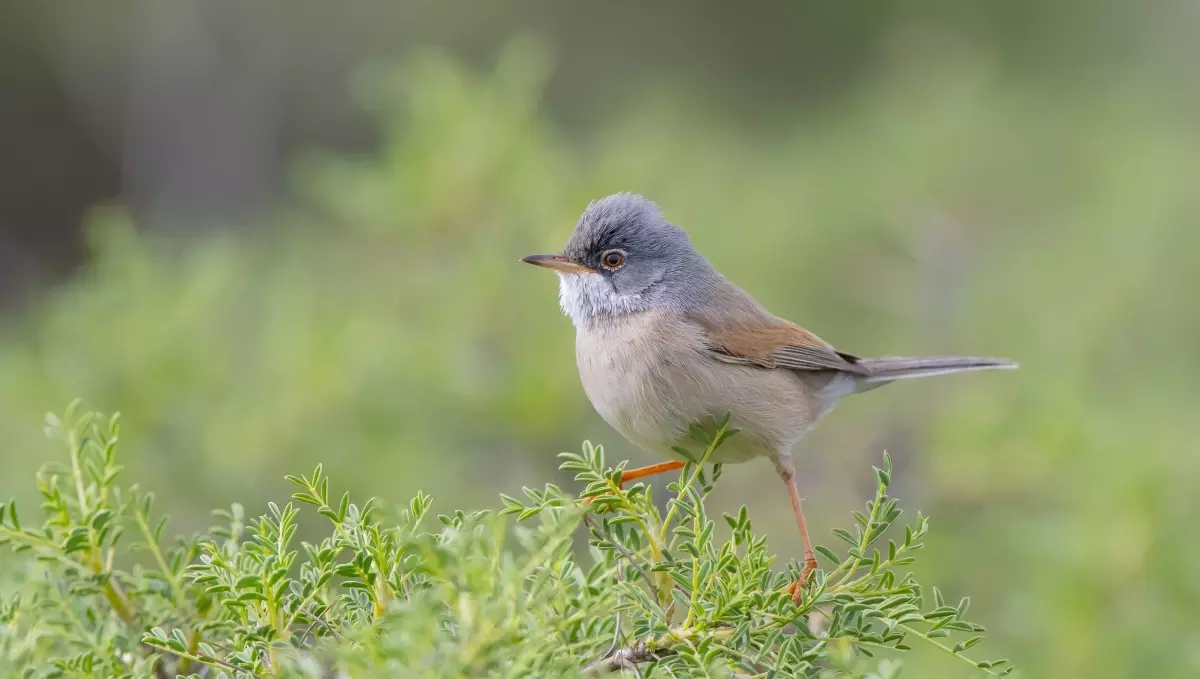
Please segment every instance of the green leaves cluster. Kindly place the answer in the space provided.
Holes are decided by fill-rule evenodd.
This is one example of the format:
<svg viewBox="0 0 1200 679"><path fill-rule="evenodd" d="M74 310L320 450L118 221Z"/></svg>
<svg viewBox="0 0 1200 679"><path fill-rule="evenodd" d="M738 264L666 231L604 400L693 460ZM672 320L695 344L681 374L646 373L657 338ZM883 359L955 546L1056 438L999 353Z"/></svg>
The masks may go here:
<svg viewBox="0 0 1200 679"><path fill-rule="evenodd" d="M795 562L777 570L765 538L755 534L745 508L719 522L708 516L704 503L720 476L720 466L704 466L718 445L734 432L722 421L693 432L700 454L678 450L689 461L661 504L644 482L622 488L623 464L608 469L601 448L585 444L582 454L563 454L563 465L586 485L580 498L554 485L524 491L525 499L504 496L501 512L456 512L430 520L431 499L422 494L394 513L373 500L357 505L347 494L333 495L320 465L309 475L288 476L297 489L291 501L250 519L240 505L216 513L218 524L204 533L164 541L166 519L153 514L154 495L118 485L118 420L70 408L65 418L48 417L48 432L66 446L68 463L48 465L38 476L44 519L38 528L23 525L13 502L0 505L0 539L28 564L18 594L0 604L0 668L25 677L445 677L565 677L620 672L659 677L893 677L900 665L894 656L916 638L957 657L980 641L981 627L964 619L969 601L949 606L937 589L926 590L899 567L911 564L929 525L921 515L900 534L897 501L885 495L892 469L885 455L876 496L855 518L853 529L834 533L850 545L843 556L822 546L829 569L818 571L796 606L784 590L800 570ZM312 542L299 539L303 507L311 506L325 536ZM985 673L1005 675L1008 661L968 662ZM583 527L588 546L573 541Z"/></svg>
<svg viewBox="0 0 1200 679"><path fill-rule="evenodd" d="M607 470L601 449L585 445L583 455L564 454L563 469L575 470L596 513L587 520L592 544L617 571L618 610L628 616L626 645L650 665L680 677L717 668L743 676L855 676L873 670L881 677L895 670L893 663L875 665L868 660L883 652L910 650L909 640L915 638L957 657L980 641L983 627L964 620L969 600L948 607L935 587L931 602L913 576L898 569L912 563L928 530L928 520L919 514L912 524L903 526L903 536L878 547L903 514L896 500L885 495L891 479L891 461L885 452L883 468L876 468L877 493L864 512L854 512L854 532L838 529L833 533L850 545L843 556L822 545L816 549L831 567L817 572L796 606L785 591L799 574L801 565L792 561L783 571L775 570L765 537L755 536L744 506L736 516L723 516L732 538L723 541L715 538L717 523L707 515L704 502L720 473L719 464L706 476L703 465L723 439L737 433L721 422L692 432L703 453L676 449L688 461L678 481L669 484L665 514L660 512L651 487L639 482L624 490L619 483L623 465ZM558 488L548 485L544 491L525 491L531 504L505 497L506 510L526 518L546 508L565 506L573 500ZM1001 677L1011 670L1007 660L967 661L981 671ZM955 632L977 634L949 645L938 640ZM625 657L613 656L612 667L627 665Z"/></svg>

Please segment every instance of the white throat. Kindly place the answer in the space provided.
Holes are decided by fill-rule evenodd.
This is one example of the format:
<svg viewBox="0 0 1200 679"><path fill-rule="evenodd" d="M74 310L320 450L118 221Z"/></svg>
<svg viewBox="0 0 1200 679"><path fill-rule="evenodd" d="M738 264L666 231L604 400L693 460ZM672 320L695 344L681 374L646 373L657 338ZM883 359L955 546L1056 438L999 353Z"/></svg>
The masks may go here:
<svg viewBox="0 0 1200 679"><path fill-rule="evenodd" d="M558 272L560 283L560 306L564 313L569 316L577 329L601 319L646 310L646 304L641 294L619 294L609 281L599 274L587 272L573 273Z"/></svg>

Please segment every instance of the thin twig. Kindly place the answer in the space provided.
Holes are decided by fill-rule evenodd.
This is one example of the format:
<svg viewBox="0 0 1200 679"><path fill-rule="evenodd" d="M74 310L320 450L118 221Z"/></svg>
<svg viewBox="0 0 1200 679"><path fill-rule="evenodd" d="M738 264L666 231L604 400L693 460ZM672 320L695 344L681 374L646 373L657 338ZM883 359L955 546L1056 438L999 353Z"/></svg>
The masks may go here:
<svg viewBox="0 0 1200 679"><path fill-rule="evenodd" d="M318 623L315 619L305 630L298 641L298 645L304 645L312 631L317 627Z"/></svg>
<svg viewBox="0 0 1200 679"><path fill-rule="evenodd" d="M619 645L621 640L621 613L618 611L616 615L615 626L613 640L608 650L602 656L607 656L615 652ZM618 596L618 605L620 605L620 599Z"/></svg>
<svg viewBox="0 0 1200 679"><path fill-rule="evenodd" d="M202 658L185 652L181 652L165 646L153 646L154 650L173 655L211 666L218 666L235 672L248 674L257 679L262 679L260 675L248 669L237 666L217 658Z"/></svg>
<svg viewBox="0 0 1200 679"><path fill-rule="evenodd" d="M639 642L633 646L620 649L584 667L580 672L584 675L597 676L626 669L637 671L637 664L657 660L673 653L670 649L648 649L644 643Z"/></svg>
<svg viewBox="0 0 1200 679"><path fill-rule="evenodd" d="M585 523L592 529L604 537L608 543L614 546L621 556L625 557L628 561L638 572L650 589L651 592L656 592L657 590L652 580L648 574L636 560L633 555L615 540L605 525L600 529L596 528L595 524L589 515L585 514L584 519Z"/></svg>
<svg viewBox="0 0 1200 679"><path fill-rule="evenodd" d="M907 624L902 624L897 626L930 644L936 647L945 653L961 660L975 667L980 671L988 675L997 677L1004 676L1004 674L996 672L989 668L979 667L977 663L966 656L939 642L935 639Z"/></svg>
<svg viewBox="0 0 1200 679"><path fill-rule="evenodd" d="M621 612L620 608L622 604L622 599L620 594L618 594L616 604L617 611L615 616L614 633L612 642L610 646L601 657L606 657L615 652L622 642ZM625 583L624 571L618 563L615 573L619 583ZM588 527L594 529L589 520Z"/></svg>
<svg viewBox="0 0 1200 679"><path fill-rule="evenodd" d="M322 618L314 614L306 607L301 611L313 620L313 622L301 638L301 643L316 625L320 625L333 636L339 640L343 640L344 637L338 630L334 628Z"/></svg>

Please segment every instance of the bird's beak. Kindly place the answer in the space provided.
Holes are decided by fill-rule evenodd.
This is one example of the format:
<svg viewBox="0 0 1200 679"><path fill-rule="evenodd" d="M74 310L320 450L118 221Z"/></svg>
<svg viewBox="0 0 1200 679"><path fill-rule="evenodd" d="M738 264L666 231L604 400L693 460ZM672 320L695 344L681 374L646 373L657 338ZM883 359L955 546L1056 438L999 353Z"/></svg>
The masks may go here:
<svg viewBox="0 0 1200 679"><path fill-rule="evenodd" d="M555 254L556 255L539 254L524 257L520 261L538 266L547 268L566 273L594 272L594 269L574 261L563 255Z"/></svg>

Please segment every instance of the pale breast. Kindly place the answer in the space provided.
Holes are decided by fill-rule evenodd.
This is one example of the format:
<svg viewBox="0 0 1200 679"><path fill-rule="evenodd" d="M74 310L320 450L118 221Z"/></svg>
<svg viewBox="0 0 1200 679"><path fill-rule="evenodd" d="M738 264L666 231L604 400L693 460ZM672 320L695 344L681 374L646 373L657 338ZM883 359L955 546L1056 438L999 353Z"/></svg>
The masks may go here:
<svg viewBox="0 0 1200 679"><path fill-rule="evenodd" d="M793 372L717 362L708 355L702 330L668 311L658 310L621 316L577 329L577 361L583 387L595 409L609 424L634 444L654 454L673 456L671 446L682 445L698 453L699 446L687 438L688 426L730 411L731 425L743 430L718 449L714 462L736 462L789 450L824 408L815 393Z"/></svg>

